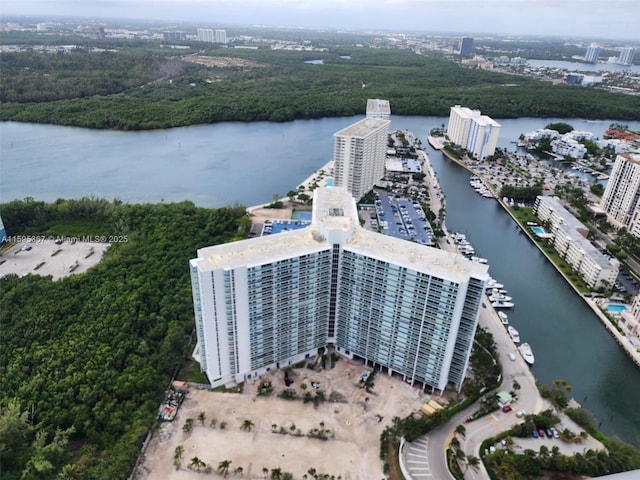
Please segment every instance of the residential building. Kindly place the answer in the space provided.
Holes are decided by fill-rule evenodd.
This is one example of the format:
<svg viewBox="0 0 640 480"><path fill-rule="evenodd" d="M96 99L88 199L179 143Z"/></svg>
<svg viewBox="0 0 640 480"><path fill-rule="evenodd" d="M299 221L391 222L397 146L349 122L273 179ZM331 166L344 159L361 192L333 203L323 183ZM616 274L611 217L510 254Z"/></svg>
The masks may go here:
<svg viewBox="0 0 640 480"><path fill-rule="evenodd" d="M360 225L355 201L345 188L333 187L315 189L311 225L304 229L199 249L197 258L190 261L197 339L194 355L213 386L248 380L313 357L331 347L346 358L362 360L413 385L443 391L449 384L459 390L466 374L488 272L488 266L469 261L460 255L365 230Z"/></svg>
<svg viewBox="0 0 640 480"><path fill-rule="evenodd" d="M633 300L630 308L622 312L620 317L620 322L626 331L628 335L636 336L640 336L640 295L636 295Z"/></svg>
<svg viewBox="0 0 640 480"><path fill-rule="evenodd" d="M559 201L556 197L538 196L534 206L534 212L542 222L549 222L552 236L551 241L555 249L564 260L579 274L591 289L608 289L613 286L619 272L620 265L618 260L603 255L586 237L588 233L588 228L572 215Z"/></svg>
<svg viewBox="0 0 640 480"><path fill-rule="evenodd" d="M390 119L391 112L390 105L388 100L376 99L367 99L366 116L368 118L380 118L388 120Z"/></svg>
<svg viewBox="0 0 640 480"><path fill-rule="evenodd" d="M186 40L186 33L181 31L166 31L164 32L163 33L163 41L167 42L176 41L182 41Z"/></svg>
<svg viewBox="0 0 640 480"><path fill-rule="evenodd" d="M479 110L474 110L458 105L451 108L447 131L447 135L452 142L466 149L472 156L481 160L486 157L494 154L501 126L488 116L482 115Z"/></svg>
<svg viewBox="0 0 640 480"><path fill-rule="evenodd" d="M635 52L634 48L630 47L627 47L622 49L618 59L618 63L624 65L632 65L634 60Z"/></svg>
<svg viewBox="0 0 640 480"><path fill-rule="evenodd" d="M387 119L374 117L367 117L334 134L334 185L346 188L353 196L357 200L363 197L385 175L385 164L388 130L391 122Z"/></svg>
<svg viewBox="0 0 640 480"><path fill-rule="evenodd" d="M640 153L622 153L617 156L606 187L601 200L600 205L607 214L608 220L618 228L625 227L629 232L634 231L636 236L640 237L640 220L638 211L640 207Z"/></svg>
<svg viewBox="0 0 640 480"><path fill-rule="evenodd" d="M226 30L222 29L216 29L214 33L214 37L215 43L224 44L228 44Z"/></svg>
<svg viewBox="0 0 640 480"><path fill-rule="evenodd" d="M198 28L197 31L197 41L204 42L214 43L215 41L215 37L213 29L202 28Z"/></svg>
<svg viewBox="0 0 640 480"><path fill-rule="evenodd" d="M587 49L584 59L585 59L585 62L593 63L597 63L600 51L600 47L599 46L595 44L591 44Z"/></svg>
<svg viewBox="0 0 640 480"><path fill-rule="evenodd" d="M463 37L460 42L460 46L459 53L462 56L470 56L472 53L474 41L474 37Z"/></svg>

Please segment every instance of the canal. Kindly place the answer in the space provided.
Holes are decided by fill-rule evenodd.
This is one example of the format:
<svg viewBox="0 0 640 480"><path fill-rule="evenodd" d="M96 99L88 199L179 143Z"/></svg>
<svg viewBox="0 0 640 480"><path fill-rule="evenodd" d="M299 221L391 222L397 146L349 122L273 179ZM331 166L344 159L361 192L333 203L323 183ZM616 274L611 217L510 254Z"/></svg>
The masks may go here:
<svg viewBox="0 0 640 480"><path fill-rule="evenodd" d="M447 216L446 223L449 230L465 233L476 249L477 255L489 259L491 275L506 287L516 306L509 314L510 323L518 329L522 340L531 343L536 359L532 371L539 382L550 385L554 379L565 379L572 387L571 395L596 416L601 430L609 435L615 435L632 444L640 447L640 410L636 407L640 394L640 372L620 349L592 311L569 286L497 202L480 196L468 185L469 172L429 147L430 158L446 197Z"/></svg>

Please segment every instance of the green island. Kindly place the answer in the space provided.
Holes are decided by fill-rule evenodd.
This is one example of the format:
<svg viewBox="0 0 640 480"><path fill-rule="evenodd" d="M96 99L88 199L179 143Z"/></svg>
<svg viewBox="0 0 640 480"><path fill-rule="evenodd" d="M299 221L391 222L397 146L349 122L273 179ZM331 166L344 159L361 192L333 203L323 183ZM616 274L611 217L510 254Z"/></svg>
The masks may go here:
<svg viewBox="0 0 640 480"><path fill-rule="evenodd" d="M614 118L622 120L638 119L640 97L546 82L521 76L466 68L433 51L420 55L408 50L371 48L357 45L358 39L339 45L327 42L323 51L307 52L260 48L253 50L197 46L198 54L186 54L178 50L160 49L160 44L149 41L126 42L117 40L54 36L47 41L54 45L68 43L77 45L76 49L63 53L46 53L30 50L0 53L3 81L0 85L0 120L43 123L101 129L139 130L168 128L228 121L281 121L355 115L360 113L368 98L384 98L389 100L396 115L447 116L451 106L457 104L472 105L496 118L539 117L576 117L590 119ZM42 38L13 34L1 34L1 44L43 42ZM323 64L307 64L311 60L322 60Z"/></svg>

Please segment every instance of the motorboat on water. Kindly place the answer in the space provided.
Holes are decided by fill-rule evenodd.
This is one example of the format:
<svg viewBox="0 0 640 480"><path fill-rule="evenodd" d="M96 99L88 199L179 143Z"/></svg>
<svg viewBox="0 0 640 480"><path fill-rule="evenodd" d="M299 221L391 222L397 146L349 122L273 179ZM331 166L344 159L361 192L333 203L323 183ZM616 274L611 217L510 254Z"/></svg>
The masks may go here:
<svg viewBox="0 0 640 480"><path fill-rule="evenodd" d="M512 308L515 306L513 302L497 300L498 301L492 301L491 305L495 308Z"/></svg>
<svg viewBox="0 0 640 480"><path fill-rule="evenodd" d="M509 325L507 329L509 334L509 335L514 343L519 343L520 341L519 333L513 326Z"/></svg>
<svg viewBox="0 0 640 480"><path fill-rule="evenodd" d="M521 354L524 359L528 364L533 365L535 361L535 357L534 356L531 348L529 344L525 342L525 343L521 344L518 348Z"/></svg>
<svg viewBox="0 0 640 480"><path fill-rule="evenodd" d="M491 290L495 288L498 289L503 289L504 285L498 282L494 279L490 278L485 285L485 289L487 290Z"/></svg>
<svg viewBox="0 0 640 480"><path fill-rule="evenodd" d="M498 311L497 314L501 321L503 325L508 325L509 323L507 314L501 311Z"/></svg>
<svg viewBox="0 0 640 480"><path fill-rule="evenodd" d="M497 293L493 293L489 296L489 300L493 302L496 301L508 302L512 301L512 297L502 294Z"/></svg>

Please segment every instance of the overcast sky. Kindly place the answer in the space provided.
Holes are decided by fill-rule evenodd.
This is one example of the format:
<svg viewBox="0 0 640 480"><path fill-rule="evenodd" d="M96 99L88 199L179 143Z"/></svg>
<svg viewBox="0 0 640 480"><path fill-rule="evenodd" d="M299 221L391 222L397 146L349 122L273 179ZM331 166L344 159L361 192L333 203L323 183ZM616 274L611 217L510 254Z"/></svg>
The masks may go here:
<svg viewBox="0 0 640 480"><path fill-rule="evenodd" d="M294 26L407 31L548 35L568 37L624 39L640 44L640 0L635 0L1 0L0 15L34 15L87 16L94 19L123 18L175 21L190 21L207 26L217 26L227 24L256 24L280 26Z"/></svg>

